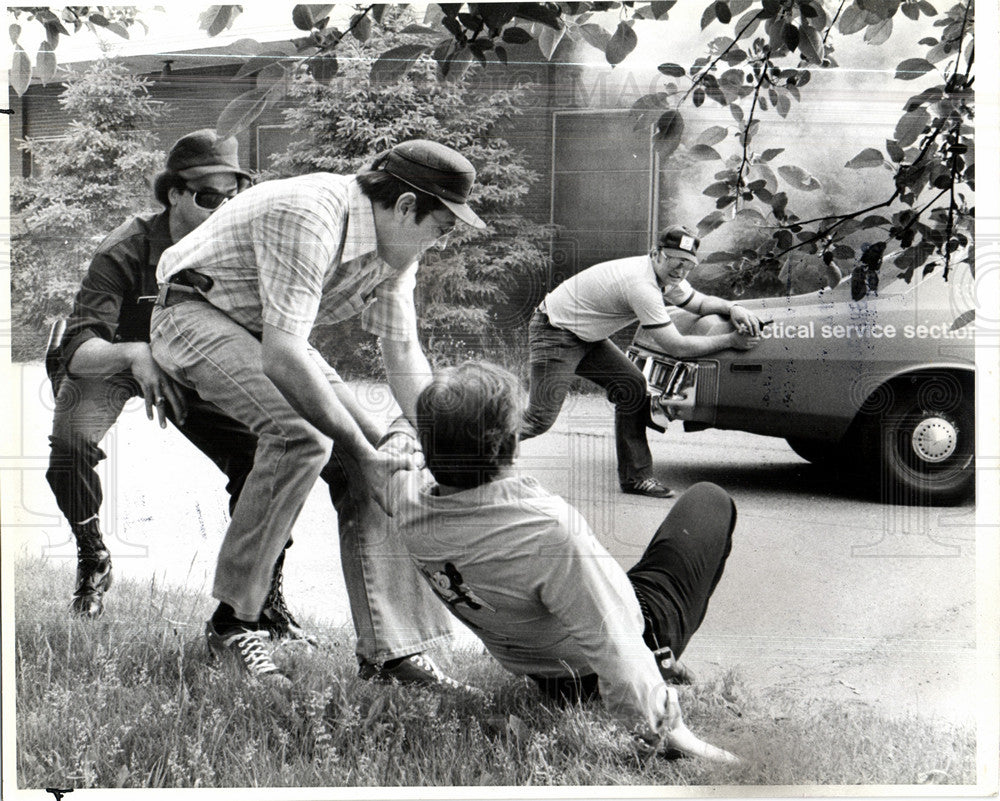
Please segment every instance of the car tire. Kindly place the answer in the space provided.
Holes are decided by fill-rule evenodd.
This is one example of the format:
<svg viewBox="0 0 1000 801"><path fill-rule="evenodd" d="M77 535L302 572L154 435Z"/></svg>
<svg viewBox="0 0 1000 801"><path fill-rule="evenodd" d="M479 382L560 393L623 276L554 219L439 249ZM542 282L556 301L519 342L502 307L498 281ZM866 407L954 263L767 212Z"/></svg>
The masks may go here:
<svg viewBox="0 0 1000 801"><path fill-rule="evenodd" d="M868 416L863 432L863 447L877 471L874 477L882 502L939 505L958 503L972 495L975 482L975 411L973 383L971 379L960 379L949 372L909 378L892 385L882 396L886 407L881 413Z"/></svg>
<svg viewBox="0 0 1000 801"><path fill-rule="evenodd" d="M812 464L821 467L836 467L844 461L844 451L842 445L838 443L799 437L787 437L786 442L796 454Z"/></svg>

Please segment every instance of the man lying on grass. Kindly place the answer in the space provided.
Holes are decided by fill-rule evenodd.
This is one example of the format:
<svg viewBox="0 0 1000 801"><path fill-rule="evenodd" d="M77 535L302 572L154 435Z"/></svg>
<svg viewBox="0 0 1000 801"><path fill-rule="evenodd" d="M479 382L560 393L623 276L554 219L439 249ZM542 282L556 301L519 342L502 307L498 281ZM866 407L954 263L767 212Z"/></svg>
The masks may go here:
<svg viewBox="0 0 1000 801"><path fill-rule="evenodd" d="M531 677L546 695L561 702L602 698L612 712L637 735L637 745L646 752L665 747L721 761L737 761L735 756L699 740L684 726L676 691L664 681L686 678L676 660L704 618L709 598L720 578L730 549L736 514L733 500L717 485L702 483L690 488L675 504L658 529L640 560L626 573L597 540L578 510L514 468L523 400L516 377L489 363L468 362L439 372L417 399L418 436L403 418L393 424L382 445L386 450L412 452L419 444L435 484L418 471L397 471L391 482L390 503L397 534L423 576L450 610L481 639L489 651L507 670Z"/></svg>

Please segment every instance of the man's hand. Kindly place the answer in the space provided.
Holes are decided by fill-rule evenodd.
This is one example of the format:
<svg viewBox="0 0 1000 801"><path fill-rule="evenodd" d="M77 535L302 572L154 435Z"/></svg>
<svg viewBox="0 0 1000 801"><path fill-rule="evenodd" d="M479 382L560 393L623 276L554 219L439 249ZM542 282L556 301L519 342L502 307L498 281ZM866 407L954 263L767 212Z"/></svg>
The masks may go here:
<svg viewBox="0 0 1000 801"><path fill-rule="evenodd" d="M761 321L753 314L743 307L735 304L730 307L730 319L736 330L742 334L747 334L753 337L758 337L761 330Z"/></svg>
<svg viewBox="0 0 1000 801"><path fill-rule="evenodd" d="M756 347L761 341L759 336L753 336L749 334L745 334L737 330L730 335L730 347L743 351L747 351Z"/></svg>
<svg viewBox="0 0 1000 801"><path fill-rule="evenodd" d="M394 473L401 470L416 470L417 466L413 454L386 452L381 451L373 451L359 460L360 469L369 487L372 497L388 516L393 516L388 502L390 480Z"/></svg>
<svg viewBox="0 0 1000 801"><path fill-rule="evenodd" d="M692 733L684 723L676 689L668 686L667 693L665 715L660 728L663 735L662 745L667 749L672 749L693 757L697 757L720 763L737 764L742 761L732 753L716 747L702 740Z"/></svg>
<svg viewBox="0 0 1000 801"><path fill-rule="evenodd" d="M167 422L165 404L169 403L178 424L183 424L187 409L180 387L165 373L160 368L153 359L149 345L145 343L134 343L130 350L131 372L139 386L145 402L147 416L149 420L154 420L154 408L161 428L166 428Z"/></svg>

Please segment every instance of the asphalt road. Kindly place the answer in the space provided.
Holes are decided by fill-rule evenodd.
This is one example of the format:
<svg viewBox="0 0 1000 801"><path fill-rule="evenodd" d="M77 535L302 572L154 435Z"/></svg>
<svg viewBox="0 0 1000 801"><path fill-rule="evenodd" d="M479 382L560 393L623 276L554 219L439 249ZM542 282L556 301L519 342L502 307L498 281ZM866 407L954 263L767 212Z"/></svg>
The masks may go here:
<svg viewBox="0 0 1000 801"><path fill-rule="evenodd" d="M684 433L677 422L665 435L651 434L656 476L679 491L701 480L715 481L733 494L739 513L733 550L704 622L684 657L689 666L706 678L736 667L756 687L786 690L802 700L829 699L878 708L890 714L927 714L968 721L976 714L975 514L972 507L930 510L884 506L862 498L842 481L805 463L780 440L734 432ZM226 525L224 482L211 464L174 431L163 431L146 420L142 405L134 400L106 441L104 526L118 576L188 586L203 593L207 615L214 559ZM570 398L554 430L523 445L519 466L578 506L611 554L627 568L635 561L672 502L623 495L617 488L611 408L601 396ZM68 527L60 518L43 479L52 406L40 366L16 367L20 389L19 446L4 458L4 556L21 551L67 561L67 586L52 589L69 597L74 551ZM336 521L322 484L314 490L296 526L286 568L286 594L292 607L323 625L339 626L350 623L337 552ZM361 387L360 399L377 413L391 413L383 387ZM463 632L462 647L476 647L471 636ZM112 589L107 614L115 614Z"/></svg>

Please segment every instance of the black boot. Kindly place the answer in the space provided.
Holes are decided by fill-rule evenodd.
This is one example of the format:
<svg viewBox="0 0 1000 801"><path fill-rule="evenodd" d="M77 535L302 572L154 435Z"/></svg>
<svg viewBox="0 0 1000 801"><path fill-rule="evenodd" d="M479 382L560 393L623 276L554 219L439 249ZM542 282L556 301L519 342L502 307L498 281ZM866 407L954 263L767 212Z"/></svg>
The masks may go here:
<svg viewBox="0 0 1000 801"><path fill-rule="evenodd" d="M76 580L76 586L70 608L72 614L87 618L98 618L103 612L103 595L112 585L112 577L110 553L105 547L97 519L93 519L82 524L71 525L77 543L78 557Z"/></svg>
<svg viewBox="0 0 1000 801"><path fill-rule="evenodd" d="M283 595L283 566L285 555L284 549L278 557L274 566L268 595L258 622L258 627L267 632L275 640L284 639L296 642L301 642L313 647L318 646L318 639L300 626L288 608Z"/></svg>

